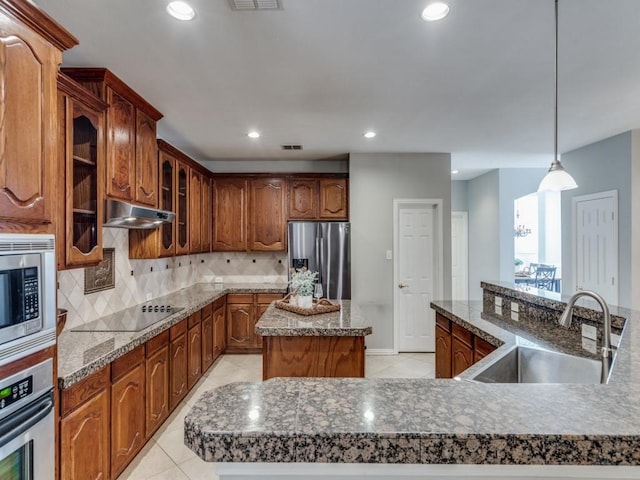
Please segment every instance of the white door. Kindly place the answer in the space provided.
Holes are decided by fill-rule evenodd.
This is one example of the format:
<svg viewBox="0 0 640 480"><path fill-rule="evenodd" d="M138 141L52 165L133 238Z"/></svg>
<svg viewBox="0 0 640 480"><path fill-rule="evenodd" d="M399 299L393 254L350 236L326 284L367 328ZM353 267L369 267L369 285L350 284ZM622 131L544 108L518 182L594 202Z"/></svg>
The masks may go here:
<svg viewBox="0 0 640 480"><path fill-rule="evenodd" d="M468 300L468 216L467 212L452 212L451 226L452 248L452 300Z"/></svg>
<svg viewBox="0 0 640 480"><path fill-rule="evenodd" d="M396 317L397 351L402 352L433 352L435 347L435 317L429 303L435 298L436 250L435 226L436 208L433 204L417 203L398 203L396 215L397 224L396 267L396 292L395 299L397 303Z"/></svg>
<svg viewBox="0 0 640 480"><path fill-rule="evenodd" d="M577 289L597 291L609 303L618 305L618 246L617 191L611 191L597 194L582 196L573 198L574 237L574 259L575 285Z"/></svg>

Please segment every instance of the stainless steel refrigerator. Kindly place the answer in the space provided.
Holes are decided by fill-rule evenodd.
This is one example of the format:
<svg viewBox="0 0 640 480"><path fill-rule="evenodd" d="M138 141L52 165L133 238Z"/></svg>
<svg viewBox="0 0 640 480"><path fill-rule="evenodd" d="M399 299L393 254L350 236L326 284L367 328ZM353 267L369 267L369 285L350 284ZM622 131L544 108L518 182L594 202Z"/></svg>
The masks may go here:
<svg viewBox="0 0 640 480"><path fill-rule="evenodd" d="M306 267L311 271L317 271L323 287L324 297L331 299L351 299L350 252L350 224L346 222L289 222L288 227L288 262L290 268L299 268Z"/></svg>

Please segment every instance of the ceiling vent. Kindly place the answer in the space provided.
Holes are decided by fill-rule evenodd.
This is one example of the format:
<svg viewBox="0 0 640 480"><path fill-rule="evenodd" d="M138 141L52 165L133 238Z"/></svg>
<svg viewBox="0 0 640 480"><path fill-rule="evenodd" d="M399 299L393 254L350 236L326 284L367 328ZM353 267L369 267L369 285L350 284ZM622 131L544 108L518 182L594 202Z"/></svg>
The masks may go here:
<svg viewBox="0 0 640 480"><path fill-rule="evenodd" d="M239 11L262 10L273 10L282 9L281 0L229 0L230 5L233 10Z"/></svg>
<svg viewBox="0 0 640 480"><path fill-rule="evenodd" d="M303 146L299 144L284 144L286 145L281 145L282 150L302 150L303 148Z"/></svg>

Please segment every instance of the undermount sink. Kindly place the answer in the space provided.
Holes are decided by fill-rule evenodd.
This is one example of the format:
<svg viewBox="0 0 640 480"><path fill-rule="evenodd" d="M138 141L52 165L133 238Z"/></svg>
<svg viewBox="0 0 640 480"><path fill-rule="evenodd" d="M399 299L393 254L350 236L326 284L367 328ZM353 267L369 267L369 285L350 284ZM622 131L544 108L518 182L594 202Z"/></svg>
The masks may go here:
<svg viewBox="0 0 640 480"><path fill-rule="evenodd" d="M601 361L519 345L515 345L501 357L471 378L472 381L487 383L560 383L594 384L601 383Z"/></svg>

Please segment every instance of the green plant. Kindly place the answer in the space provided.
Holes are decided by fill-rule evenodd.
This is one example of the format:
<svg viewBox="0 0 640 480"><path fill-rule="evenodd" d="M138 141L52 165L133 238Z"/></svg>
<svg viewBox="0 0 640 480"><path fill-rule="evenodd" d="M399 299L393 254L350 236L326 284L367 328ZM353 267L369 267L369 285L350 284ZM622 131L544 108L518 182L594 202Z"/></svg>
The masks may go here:
<svg viewBox="0 0 640 480"><path fill-rule="evenodd" d="M514 262L515 266L518 266L523 265L524 261L518 258L515 258Z"/></svg>
<svg viewBox="0 0 640 480"><path fill-rule="evenodd" d="M291 291L296 293L301 296L313 296L314 286L318 276L318 272L312 272L305 268L297 269L291 276L290 285Z"/></svg>

